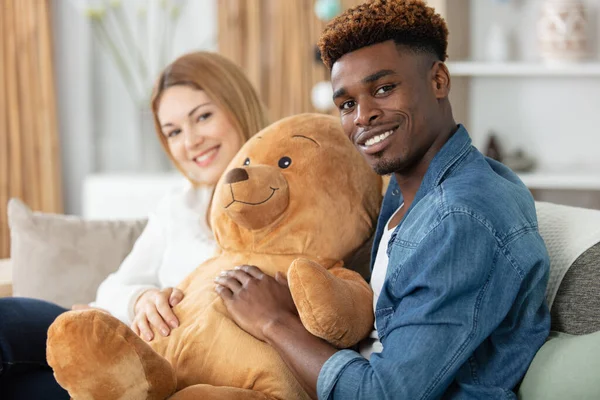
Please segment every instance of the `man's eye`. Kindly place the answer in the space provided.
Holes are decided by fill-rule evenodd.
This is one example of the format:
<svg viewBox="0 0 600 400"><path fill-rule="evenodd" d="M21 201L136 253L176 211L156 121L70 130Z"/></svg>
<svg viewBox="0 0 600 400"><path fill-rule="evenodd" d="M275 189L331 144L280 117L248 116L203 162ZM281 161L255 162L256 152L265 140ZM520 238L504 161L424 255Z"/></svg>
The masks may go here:
<svg viewBox="0 0 600 400"><path fill-rule="evenodd" d="M181 130L177 129L172 131L167 134L167 137L170 138L174 137L181 133Z"/></svg>
<svg viewBox="0 0 600 400"><path fill-rule="evenodd" d="M376 94L382 94L390 91L394 89L395 87L395 85L389 84L390 85L385 85L379 88L376 92Z"/></svg>
<svg viewBox="0 0 600 400"><path fill-rule="evenodd" d="M197 118L197 122L199 122L207 119L211 117L212 115L213 114L209 112L207 113L202 114Z"/></svg>
<svg viewBox="0 0 600 400"><path fill-rule="evenodd" d="M351 108L354 107L355 103L352 99L341 104L339 108L342 110L346 110Z"/></svg>

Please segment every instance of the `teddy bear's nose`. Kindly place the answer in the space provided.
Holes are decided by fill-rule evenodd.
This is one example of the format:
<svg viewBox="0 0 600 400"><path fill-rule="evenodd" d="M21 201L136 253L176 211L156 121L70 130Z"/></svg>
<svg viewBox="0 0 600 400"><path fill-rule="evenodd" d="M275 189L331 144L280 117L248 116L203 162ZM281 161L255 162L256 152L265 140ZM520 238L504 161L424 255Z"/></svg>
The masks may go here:
<svg viewBox="0 0 600 400"><path fill-rule="evenodd" d="M248 180L249 178L248 174L246 170L242 168L235 168L231 170L226 174L225 182L228 184L232 184L234 183Z"/></svg>

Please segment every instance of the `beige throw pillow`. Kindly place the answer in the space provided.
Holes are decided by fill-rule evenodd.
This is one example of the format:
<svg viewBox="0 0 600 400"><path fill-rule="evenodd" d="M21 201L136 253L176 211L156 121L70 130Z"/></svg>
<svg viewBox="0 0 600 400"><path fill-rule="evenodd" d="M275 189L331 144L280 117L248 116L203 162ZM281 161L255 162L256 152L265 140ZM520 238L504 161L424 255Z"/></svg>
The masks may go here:
<svg viewBox="0 0 600 400"><path fill-rule="evenodd" d="M13 271L13 296L30 297L46 300L67 308L76 303L88 303L94 300L98 286L108 275L116 270L132 248L136 240L146 225L146 221L88 221L79 217L33 212L20 200L11 199L8 206L8 217L11 234L11 262Z"/></svg>

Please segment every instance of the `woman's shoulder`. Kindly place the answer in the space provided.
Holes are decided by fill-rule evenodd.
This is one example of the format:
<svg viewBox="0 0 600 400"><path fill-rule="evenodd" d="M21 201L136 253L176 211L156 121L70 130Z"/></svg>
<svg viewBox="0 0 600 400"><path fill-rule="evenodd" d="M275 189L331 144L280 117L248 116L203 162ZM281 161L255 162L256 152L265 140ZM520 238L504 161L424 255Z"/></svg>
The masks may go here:
<svg viewBox="0 0 600 400"><path fill-rule="evenodd" d="M168 220L179 219L178 217L188 217L191 215L205 215L211 200L214 188L206 186L197 186L188 181L185 181L180 184L172 187L167 191L159 202L154 214L154 216L160 219L167 218Z"/></svg>

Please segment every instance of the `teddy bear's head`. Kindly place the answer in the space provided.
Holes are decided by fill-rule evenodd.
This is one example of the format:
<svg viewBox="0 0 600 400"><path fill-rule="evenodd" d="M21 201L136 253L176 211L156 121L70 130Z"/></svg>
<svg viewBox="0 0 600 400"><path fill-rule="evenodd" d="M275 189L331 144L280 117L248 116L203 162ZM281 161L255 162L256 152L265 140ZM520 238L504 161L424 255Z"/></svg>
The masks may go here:
<svg viewBox="0 0 600 400"><path fill-rule="evenodd" d="M343 259L370 237L373 231L381 202L381 181L346 137L337 118L320 114L302 114L281 120L262 130L244 145L230 164L217 185L211 211L211 221L217 241L224 250L247 251L275 254L303 254L334 259Z"/></svg>

